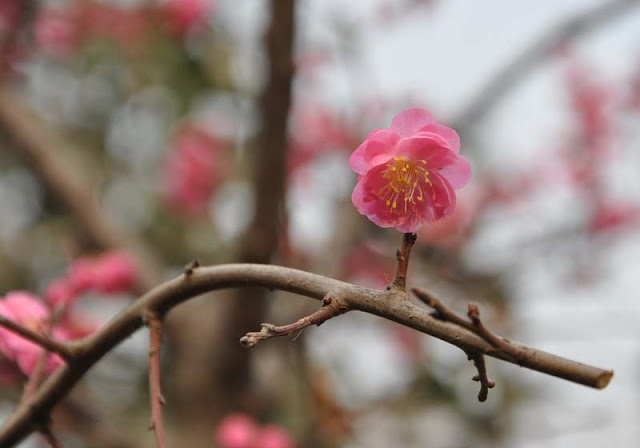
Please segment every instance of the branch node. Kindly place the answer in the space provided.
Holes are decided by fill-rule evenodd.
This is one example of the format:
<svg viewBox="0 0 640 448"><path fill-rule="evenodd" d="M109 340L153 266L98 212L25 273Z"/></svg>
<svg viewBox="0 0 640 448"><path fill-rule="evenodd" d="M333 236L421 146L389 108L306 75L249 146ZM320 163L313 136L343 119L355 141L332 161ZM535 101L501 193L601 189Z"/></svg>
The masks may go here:
<svg viewBox="0 0 640 448"><path fill-rule="evenodd" d="M183 274L184 272L185 277L190 277L193 273L196 268L200 267L200 263L198 259L194 259L185 266L184 269Z"/></svg>

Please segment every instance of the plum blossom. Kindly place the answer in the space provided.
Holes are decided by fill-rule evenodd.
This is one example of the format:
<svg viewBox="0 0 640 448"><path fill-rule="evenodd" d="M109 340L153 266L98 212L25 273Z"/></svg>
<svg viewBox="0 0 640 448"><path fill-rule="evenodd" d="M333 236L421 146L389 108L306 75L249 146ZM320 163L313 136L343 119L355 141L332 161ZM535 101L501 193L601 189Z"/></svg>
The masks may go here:
<svg viewBox="0 0 640 448"><path fill-rule="evenodd" d="M0 301L0 315L13 320L35 331L43 332L47 331L51 314L49 310L36 296L24 291L15 291L7 294L4 299ZM4 328L0 328L0 350L7 359L14 361L25 375L31 375L38 361L42 348L36 344ZM47 359L45 367L47 373L51 373L64 362L58 354L50 354ZM53 337L60 340L67 340L68 336L63 328L55 327L52 332Z"/></svg>
<svg viewBox="0 0 640 448"><path fill-rule="evenodd" d="M289 432L279 426L271 424L260 427L256 421L248 414L230 414L221 421L215 432L214 439L217 447L222 448L295 448L295 443Z"/></svg>
<svg viewBox="0 0 640 448"><path fill-rule="evenodd" d="M452 129L435 122L428 111L418 108L410 108L395 116L389 129L378 129L369 134L365 140L351 155L350 166L359 176L351 199L357 210L380 227L393 227L404 233L414 233L424 222L431 222L453 213L456 205L456 190L466 185L471 178L471 167L469 161L459 154L460 143L458 134Z"/></svg>
<svg viewBox="0 0 640 448"><path fill-rule="evenodd" d="M266 425L259 431L257 438L258 442L256 446L260 448L296 448L292 438L288 432L279 426L273 425Z"/></svg>

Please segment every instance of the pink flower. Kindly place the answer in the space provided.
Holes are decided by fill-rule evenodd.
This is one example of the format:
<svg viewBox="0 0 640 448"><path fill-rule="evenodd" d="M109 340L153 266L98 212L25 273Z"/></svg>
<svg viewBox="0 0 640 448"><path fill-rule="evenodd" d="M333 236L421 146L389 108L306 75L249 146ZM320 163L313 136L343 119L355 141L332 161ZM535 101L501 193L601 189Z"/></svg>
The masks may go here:
<svg viewBox="0 0 640 448"><path fill-rule="evenodd" d="M17 291L8 294L0 303L0 314L21 324L35 331L43 332L47 330L50 312L37 297L27 292ZM0 350L7 358L16 362L22 372L28 376L32 373L36 365L42 349L37 345L18 335L4 328L0 328ZM46 369L47 373L51 373L64 362L57 354L52 354L47 358ZM67 339L65 331L57 328L53 330L53 336L59 339Z"/></svg>
<svg viewBox="0 0 640 448"><path fill-rule="evenodd" d="M285 429L275 425L267 425L258 432L256 447L259 448L294 448L295 446L293 439Z"/></svg>
<svg viewBox="0 0 640 448"><path fill-rule="evenodd" d="M458 134L452 129L435 122L425 109L413 108L402 112L393 119L390 129L378 129L369 134L365 140L351 155L350 166L359 175L357 183L352 195L352 201L357 210L380 227L393 227L404 233L414 233L424 222L431 222L453 213L456 205L456 190L468 184L471 174L471 166L467 159L459 155L460 144Z"/></svg>
<svg viewBox="0 0 640 448"><path fill-rule="evenodd" d="M214 436L215 441L220 448L254 448L256 436L258 433L258 426L251 416L243 414L231 414L223 419L219 425Z"/></svg>

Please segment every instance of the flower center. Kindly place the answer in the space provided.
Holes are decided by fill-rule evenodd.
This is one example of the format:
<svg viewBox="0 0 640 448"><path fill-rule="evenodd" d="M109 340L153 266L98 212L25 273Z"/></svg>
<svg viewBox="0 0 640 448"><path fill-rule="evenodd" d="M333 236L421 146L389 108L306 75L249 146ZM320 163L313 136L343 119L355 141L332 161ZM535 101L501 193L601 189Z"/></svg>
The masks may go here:
<svg viewBox="0 0 640 448"><path fill-rule="evenodd" d="M385 205L389 208L389 213L399 212L399 209L407 212L409 205L416 205L416 201L420 202L424 202L424 193L423 186L432 185L429 177L429 173L426 160L421 160L416 162L407 160L401 157L396 157L387 163L387 167L381 176L389 182L386 185L379 189L378 194L379 198L385 201Z"/></svg>

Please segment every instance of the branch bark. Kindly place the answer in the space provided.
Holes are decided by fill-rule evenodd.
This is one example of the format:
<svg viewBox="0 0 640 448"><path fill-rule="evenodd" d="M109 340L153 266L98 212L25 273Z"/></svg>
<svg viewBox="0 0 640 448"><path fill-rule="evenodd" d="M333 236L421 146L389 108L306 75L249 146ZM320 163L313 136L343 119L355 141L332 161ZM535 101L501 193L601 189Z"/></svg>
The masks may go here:
<svg viewBox="0 0 640 448"><path fill-rule="evenodd" d="M348 308L377 315L446 341L468 352L480 353L577 383L600 389L606 387L612 378L613 372L566 359L514 342L510 342L523 354L516 360L503 353L474 333L453 323L440 320L433 316L426 310L410 302L406 294L392 291L380 291L354 285L307 272L277 266L250 264L233 264L193 269L191 273L178 276L158 286L127 307L120 314L89 337L73 343L73 348L78 357L49 377L31 397L19 406L0 429L0 446L9 448L15 445L36 429L36 423L47 417L51 411L96 362L117 345L143 326L150 312L163 316L174 307L195 296L214 290L235 287L258 287L283 290L320 300L326 297L338 298Z"/></svg>
<svg viewBox="0 0 640 448"><path fill-rule="evenodd" d="M158 448L166 448L166 441L164 429L163 408L165 401L161 388L161 375L160 354L162 341L163 327L163 318L156 313L150 313L147 319L147 324L149 328L150 337L149 348L149 389L151 413L151 420L149 426L154 432Z"/></svg>

